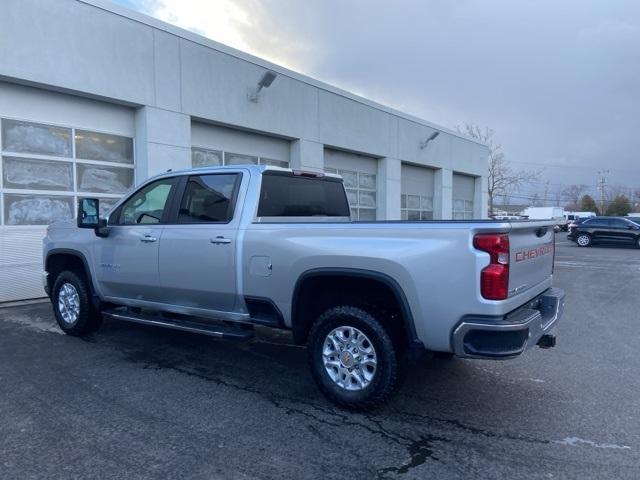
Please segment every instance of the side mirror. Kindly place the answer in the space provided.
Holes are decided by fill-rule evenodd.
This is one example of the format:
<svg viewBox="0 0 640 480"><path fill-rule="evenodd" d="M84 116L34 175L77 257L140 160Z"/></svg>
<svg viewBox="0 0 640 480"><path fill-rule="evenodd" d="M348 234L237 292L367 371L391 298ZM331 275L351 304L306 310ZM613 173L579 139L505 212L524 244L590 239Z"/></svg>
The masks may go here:
<svg viewBox="0 0 640 480"><path fill-rule="evenodd" d="M93 198L83 198L79 200L78 208L77 223L78 228L88 228L92 229L99 228L100 224L99 219L99 199Z"/></svg>
<svg viewBox="0 0 640 480"><path fill-rule="evenodd" d="M96 235L102 237L107 236L106 221L107 220L99 218L99 199L93 198L83 198L79 200L78 208L77 223L78 228L94 229Z"/></svg>

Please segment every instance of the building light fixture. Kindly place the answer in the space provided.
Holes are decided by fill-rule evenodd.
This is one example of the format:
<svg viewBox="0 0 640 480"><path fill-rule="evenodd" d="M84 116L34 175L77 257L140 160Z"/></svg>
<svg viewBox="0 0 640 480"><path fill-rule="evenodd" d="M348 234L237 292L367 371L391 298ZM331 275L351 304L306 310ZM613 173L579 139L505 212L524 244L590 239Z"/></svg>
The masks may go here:
<svg viewBox="0 0 640 480"><path fill-rule="evenodd" d="M252 91L250 91L248 95L248 99L253 102L258 102L260 93L263 88L269 88L270 86L277 77L277 73L272 71L268 70L263 75L258 83L257 87Z"/></svg>
<svg viewBox="0 0 640 480"><path fill-rule="evenodd" d="M440 132L436 131L435 131L424 141L420 142L420 149L425 149L429 143L439 136Z"/></svg>

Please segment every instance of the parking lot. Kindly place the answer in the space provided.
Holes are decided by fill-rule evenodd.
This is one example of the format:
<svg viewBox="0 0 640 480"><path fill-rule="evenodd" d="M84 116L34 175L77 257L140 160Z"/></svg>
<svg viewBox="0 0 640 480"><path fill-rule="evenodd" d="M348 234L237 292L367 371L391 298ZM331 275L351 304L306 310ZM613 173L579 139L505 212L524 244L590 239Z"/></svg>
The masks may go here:
<svg viewBox="0 0 640 480"><path fill-rule="evenodd" d="M566 314L558 329L558 347L550 350L533 349L519 359L502 362L426 359L413 367L401 392L385 407L368 414L346 413L320 396L308 372L305 349L291 345L287 334L264 330L248 343L232 343L195 335L110 321L92 338L80 339L61 335L46 302L0 309L0 478L353 478L640 478L640 350L637 346L640 314L640 249L603 247L581 248L565 240L566 234L557 235L556 285L567 290Z"/></svg>

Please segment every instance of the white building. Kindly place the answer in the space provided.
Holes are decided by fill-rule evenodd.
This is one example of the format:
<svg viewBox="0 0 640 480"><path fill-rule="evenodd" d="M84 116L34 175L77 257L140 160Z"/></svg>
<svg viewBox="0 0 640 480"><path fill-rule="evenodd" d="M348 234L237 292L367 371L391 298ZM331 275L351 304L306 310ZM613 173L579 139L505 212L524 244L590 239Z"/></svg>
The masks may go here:
<svg viewBox="0 0 640 480"><path fill-rule="evenodd" d="M3 0L0 13L0 302L44 296L41 284L41 240L47 222L73 216L79 196L98 196L106 203L120 197L128 188L158 172L206 164L273 163L294 168L338 172L344 176L354 215L360 219L457 219L486 217L487 148L458 134L159 21L101 0ZM253 101L249 98L267 71L276 73L275 81Z"/></svg>

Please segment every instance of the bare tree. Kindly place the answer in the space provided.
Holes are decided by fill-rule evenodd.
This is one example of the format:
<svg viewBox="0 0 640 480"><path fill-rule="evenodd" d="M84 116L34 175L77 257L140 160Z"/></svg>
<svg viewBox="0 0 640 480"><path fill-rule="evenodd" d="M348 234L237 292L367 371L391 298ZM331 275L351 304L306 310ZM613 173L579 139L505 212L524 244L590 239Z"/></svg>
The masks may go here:
<svg viewBox="0 0 640 480"><path fill-rule="evenodd" d="M522 186L532 182L538 178L541 172L519 171L514 170L506 159L501 145L494 141L494 130L487 127L483 128L477 125L470 123L466 123L463 127L457 126L458 132L468 136L487 145L489 149L488 190L489 203L488 207L490 216L493 212L494 208L494 203L497 197L508 198L509 195Z"/></svg>
<svg viewBox="0 0 640 480"><path fill-rule="evenodd" d="M633 202L634 211L636 212L640 212L640 188L633 190L632 202Z"/></svg>
<svg viewBox="0 0 640 480"><path fill-rule="evenodd" d="M554 200L554 206L559 207L561 203L562 197L562 189L558 188L556 189L555 189L553 194Z"/></svg>
<svg viewBox="0 0 640 480"><path fill-rule="evenodd" d="M562 197L566 199L570 203L566 206L571 210L577 210L581 196L587 191L588 187L582 184L578 185L574 184L575 185L570 185L561 191Z"/></svg>
<svg viewBox="0 0 640 480"><path fill-rule="evenodd" d="M531 206L538 207L542 206L542 201L541 203L540 195L537 193L535 193L531 199Z"/></svg>

